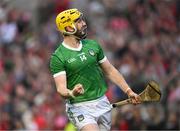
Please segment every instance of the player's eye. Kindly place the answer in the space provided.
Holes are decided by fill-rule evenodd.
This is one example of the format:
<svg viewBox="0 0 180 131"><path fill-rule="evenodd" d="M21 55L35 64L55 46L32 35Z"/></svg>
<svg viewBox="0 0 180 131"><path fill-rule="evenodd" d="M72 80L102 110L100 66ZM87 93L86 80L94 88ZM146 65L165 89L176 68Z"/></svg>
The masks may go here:
<svg viewBox="0 0 180 131"><path fill-rule="evenodd" d="M76 18L75 22L79 23L86 20L84 18L82 15L77 19Z"/></svg>

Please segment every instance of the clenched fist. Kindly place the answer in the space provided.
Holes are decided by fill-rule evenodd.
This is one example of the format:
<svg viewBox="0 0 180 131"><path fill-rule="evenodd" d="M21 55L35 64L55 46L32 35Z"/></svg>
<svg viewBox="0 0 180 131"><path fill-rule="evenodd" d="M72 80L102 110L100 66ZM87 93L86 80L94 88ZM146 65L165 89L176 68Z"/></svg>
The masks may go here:
<svg viewBox="0 0 180 131"><path fill-rule="evenodd" d="M76 84L73 89L72 92L73 95L76 96L83 94L84 94L84 89L82 84Z"/></svg>
<svg viewBox="0 0 180 131"><path fill-rule="evenodd" d="M131 90L127 92L127 94L131 101L131 103L137 105L135 104L140 104L141 103L141 99L140 96L135 93Z"/></svg>

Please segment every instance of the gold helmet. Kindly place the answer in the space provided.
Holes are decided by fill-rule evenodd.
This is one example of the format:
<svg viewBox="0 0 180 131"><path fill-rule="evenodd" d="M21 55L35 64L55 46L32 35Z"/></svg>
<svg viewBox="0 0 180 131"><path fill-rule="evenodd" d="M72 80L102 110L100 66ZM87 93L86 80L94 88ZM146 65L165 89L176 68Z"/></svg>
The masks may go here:
<svg viewBox="0 0 180 131"><path fill-rule="evenodd" d="M83 14L79 11L77 11L79 10L75 8L73 9L69 9L62 12L57 15L56 20L56 25L59 31L65 34L72 34L76 33L77 30L75 26L75 20L76 20ZM67 26L71 27L73 30L73 32L68 32L66 29Z"/></svg>

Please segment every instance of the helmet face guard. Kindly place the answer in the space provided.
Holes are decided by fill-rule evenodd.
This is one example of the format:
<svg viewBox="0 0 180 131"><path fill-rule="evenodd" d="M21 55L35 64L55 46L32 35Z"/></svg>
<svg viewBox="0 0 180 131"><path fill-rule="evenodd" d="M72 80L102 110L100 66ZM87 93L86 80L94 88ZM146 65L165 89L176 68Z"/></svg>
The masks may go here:
<svg viewBox="0 0 180 131"><path fill-rule="evenodd" d="M77 31L77 27L76 29L75 23L77 20L82 18L83 14L79 11L76 9L70 9L66 10L58 14L56 18L56 25L58 30L64 34L71 35L76 33ZM66 27L68 27L72 28L73 31L67 31Z"/></svg>
<svg viewBox="0 0 180 131"><path fill-rule="evenodd" d="M76 29L78 30L74 33L74 36L78 39L85 39L87 35L87 25L84 25L80 30ZM75 21L75 22L79 20L84 21L86 20L84 18L82 13L81 16L76 20Z"/></svg>
<svg viewBox="0 0 180 131"><path fill-rule="evenodd" d="M82 30L77 30L75 34L74 35L77 39L82 40L80 39L85 39L87 36L87 25L86 27L81 29Z"/></svg>

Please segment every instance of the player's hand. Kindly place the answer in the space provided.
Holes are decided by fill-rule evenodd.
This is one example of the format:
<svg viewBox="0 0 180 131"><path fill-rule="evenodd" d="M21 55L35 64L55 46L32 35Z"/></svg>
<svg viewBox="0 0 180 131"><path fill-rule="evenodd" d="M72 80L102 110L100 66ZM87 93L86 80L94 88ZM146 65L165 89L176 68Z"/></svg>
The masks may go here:
<svg viewBox="0 0 180 131"><path fill-rule="evenodd" d="M141 99L139 95L135 93L131 90L130 89L127 93L127 94L130 99L132 103L132 104L137 105L135 104L140 104L141 103Z"/></svg>
<svg viewBox="0 0 180 131"><path fill-rule="evenodd" d="M77 84L76 86L75 84L73 91L72 89L72 93L74 96L78 96L84 94L84 89L82 84Z"/></svg>

